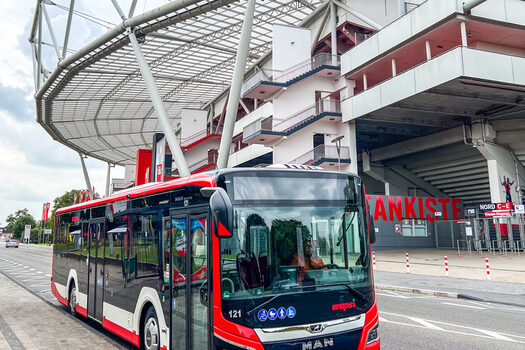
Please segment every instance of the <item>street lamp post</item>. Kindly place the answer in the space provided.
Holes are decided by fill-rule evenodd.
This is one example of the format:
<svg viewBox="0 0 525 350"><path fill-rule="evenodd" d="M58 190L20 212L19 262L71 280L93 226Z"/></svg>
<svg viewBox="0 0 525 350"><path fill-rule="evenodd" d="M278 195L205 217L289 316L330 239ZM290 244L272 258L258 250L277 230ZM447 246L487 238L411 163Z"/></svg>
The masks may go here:
<svg viewBox="0 0 525 350"><path fill-rule="evenodd" d="M344 135L341 135L332 140L331 142L336 144L336 148L338 156L338 171L340 171L340 159L341 159L340 155L341 147L341 141L344 137Z"/></svg>

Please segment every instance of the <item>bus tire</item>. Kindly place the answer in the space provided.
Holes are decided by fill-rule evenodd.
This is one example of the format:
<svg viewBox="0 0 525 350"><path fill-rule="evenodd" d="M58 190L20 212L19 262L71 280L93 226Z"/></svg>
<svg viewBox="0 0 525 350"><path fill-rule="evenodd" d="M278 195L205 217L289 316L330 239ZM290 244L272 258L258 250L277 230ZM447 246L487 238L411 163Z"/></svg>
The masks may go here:
<svg viewBox="0 0 525 350"><path fill-rule="evenodd" d="M69 311L71 314L71 315L76 317L77 315L76 307L77 303L76 292L76 287L74 281L71 281L71 285L69 293Z"/></svg>
<svg viewBox="0 0 525 350"><path fill-rule="evenodd" d="M144 320L142 327L143 334L141 348L145 350L160 350L160 330L157 316L154 307L150 306L147 311L145 315Z"/></svg>

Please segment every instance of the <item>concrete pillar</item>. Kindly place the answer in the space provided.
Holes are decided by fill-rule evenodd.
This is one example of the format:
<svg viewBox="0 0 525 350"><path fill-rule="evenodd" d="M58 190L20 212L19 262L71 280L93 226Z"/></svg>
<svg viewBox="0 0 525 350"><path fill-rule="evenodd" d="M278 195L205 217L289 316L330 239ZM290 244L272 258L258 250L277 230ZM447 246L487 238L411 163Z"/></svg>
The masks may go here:
<svg viewBox="0 0 525 350"><path fill-rule="evenodd" d="M473 144L484 157L487 161L491 199L493 203L512 202L519 204L519 194L515 191L515 187L518 183L525 184L525 169L521 163L517 161L511 149L499 145L494 142L496 134L493 128L488 124L476 124L472 130Z"/></svg>
<svg viewBox="0 0 525 350"><path fill-rule="evenodd" d="M363 74L363 89L366 90L368 89L368 87L367 74L365 74L367 73Z"/></svg>
<svg viewBox="0 0 525 350"><path fill-rule="evenodd" d="M396 61L394 57L391 61L392 67L392 77L395 77L397 74L397 70Z"/></svg>
<svg viewBox="0 0 525 350"><path fill-rule="evenodd" d="M468 45L467 37L466 22L464 21L463 20L460 24L461 36L462 46L467 47Z"/></svg>
<svg viewBox="0 0 525 350"><path fill-rule="evenodd" d="M356 128L355 121L352 120L346 123L346 133L345 138L347 139L345 143L347 143L349 148L350 154L349 152L350 158L350 165L348 166L346 171L356 174L358 174L357 149L357 143Z"/></svg>
<svg viewBox="0 0 525 350"><path fill-rule="evenodd" d="M431 49L429 40L426 40L425 42L426 56L427 60L430 60L431 58Z"/></svg>

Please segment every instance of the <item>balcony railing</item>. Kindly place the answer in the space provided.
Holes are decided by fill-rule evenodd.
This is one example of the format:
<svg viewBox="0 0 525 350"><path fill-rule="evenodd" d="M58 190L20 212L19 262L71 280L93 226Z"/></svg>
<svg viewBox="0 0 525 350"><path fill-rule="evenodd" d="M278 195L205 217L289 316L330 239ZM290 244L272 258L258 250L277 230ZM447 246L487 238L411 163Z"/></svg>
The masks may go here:
<svg viewBox="0 0 525 350"><path fill-rule="evenodd" d="M320 100L313 105L287 118L280 120L274 120L274 131L279 132L285 133L298 126L299 124L307 122L315 117L320 115L324 113L341 113L340 101L336 100Z"/></svg>
<svg viewBox="0 0 525 350"><path fill-rule="evenodd" d="M342 161L348 161L350 158L350 152L349 147L343 146L340 149L340 155L338 155L337 148L335 145L323 145L318 146L307 152L301 156L289 162L289 163L293 164L318 165L317 162L324 160L332 161L337 162L339 158Z"/></svg>
<svg viewBox="0 0 525 350"><path fill-rule="evenodd" d="M278 83L286 84L292 80L317 69L324 66L340 67L340 56L326 53L321 53L309 59L287 69L283 73L276 77L274 81Z"/></svg>
<svg viewBox="0 0 525 350"><path fill-rule="evenodd" d="M244 82L241 91L241 95L243 95L257 85L262 82L268 82L270 83L274 81L274 77L282 74L282 71L272 70L267 69L263 69L258 71L249 78Z"/></svg>
<svg viewBox="0 0 525 350"><path fill-rule="evenodd" d="M241 93L243 95L261 83L277 84L278 85L285 86L293 80L301 76L324 66L336 67L340 67L340 56L326 53L321 53L283 71L263 69L257 72L244 82Z"/></svg>
<svg viewBox="0 0 525 350"><path fill-rule="evenodd" d="M303 124L324 113L330 113L337 114L341 113L340 101L336 100L320 100L311 106L295 114L283 119L276 119L271 117L262 119L259 119L248 125L243 130L243 139L248 139L254 135L259 133L262 131L271 131L277 133L281 133L285 135L290 132L295 128Z"/></svg>
<svg viewBox="0 0 525 350"><path fill-rule="evenodd" d="M189 136L189 137L186 138L181 140L181 146L184 147L188 146L210 135L209 131L208 130L204 130L204 131L199 132Z"/></svg>

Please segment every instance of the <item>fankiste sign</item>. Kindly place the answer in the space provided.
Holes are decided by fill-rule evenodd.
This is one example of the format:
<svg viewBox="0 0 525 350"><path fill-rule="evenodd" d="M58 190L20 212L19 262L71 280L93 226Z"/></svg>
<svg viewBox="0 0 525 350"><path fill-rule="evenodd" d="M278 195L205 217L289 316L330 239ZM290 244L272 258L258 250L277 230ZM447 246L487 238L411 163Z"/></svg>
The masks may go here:
<svg viewBox="0 0 525 350"><path fill-rule="evenodd" d="M452 220L458 220L464 218L463 205L461 199L447 198L419 197L397 196L383 196L367 195L366 198L370 205L374 221L382 220L385 221L401 221L404 219L424 219L433 222L439 220L447 221Z"/></svg>

